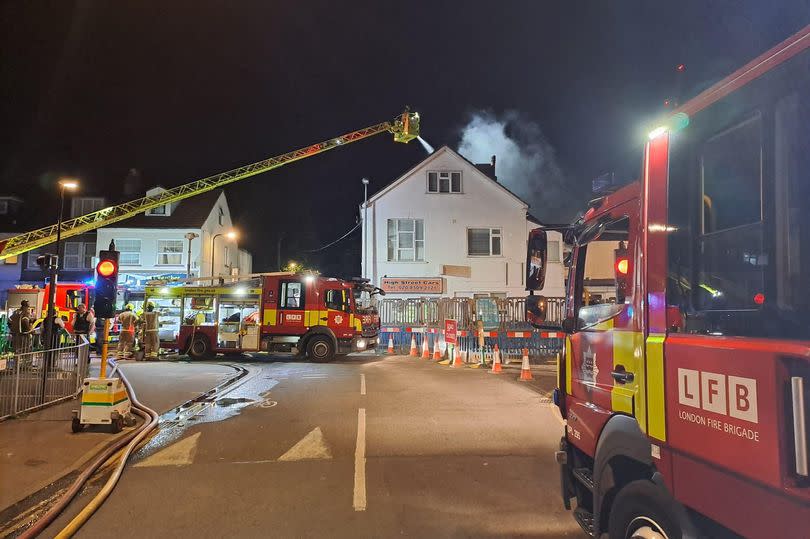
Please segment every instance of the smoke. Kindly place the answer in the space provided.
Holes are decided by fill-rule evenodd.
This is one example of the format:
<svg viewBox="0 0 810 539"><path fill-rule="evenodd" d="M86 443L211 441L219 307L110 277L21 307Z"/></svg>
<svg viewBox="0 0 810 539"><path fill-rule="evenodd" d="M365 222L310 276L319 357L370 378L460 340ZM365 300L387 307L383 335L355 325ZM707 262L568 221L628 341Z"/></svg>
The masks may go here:
<svg viewBox="0 0 810 539"><path fill-rule="evenodd" d="M458 152L473 163L489 163L492 155L497 155L496 174L499 182L528 203L532 214L544 222L568 222L582 203L578 196L572 196L571 189L561 168L557 162L555 150L548 142L537 124L526 119L514 111L508 111L499 117L491 112L480 111L473 114L467 124L462 130Z"/></svg>

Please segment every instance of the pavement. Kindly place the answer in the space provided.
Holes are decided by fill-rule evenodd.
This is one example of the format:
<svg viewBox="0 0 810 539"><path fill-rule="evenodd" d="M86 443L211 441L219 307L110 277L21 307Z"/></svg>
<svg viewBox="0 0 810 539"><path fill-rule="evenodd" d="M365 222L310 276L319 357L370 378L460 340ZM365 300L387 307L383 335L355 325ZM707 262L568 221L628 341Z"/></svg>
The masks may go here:
<svg viewBox="0 0 810 539"><path fill-rule="evenodd" d="M585 537L560 500L557 467L552 458L564 429L558 411L548 401L547 392L555 383L551 369L535 369L536 385L515 382L517 370L496 377L481 369L453 368L402 356L356 355L326 365L262 356L240 362L250 373L217 396L164 422L159 433L135 455L111 497L79 532L78 537L300 537L522 537L545 538ZM97 480L42 535L53 538L102 485ZM214 363L176 364L178 369L189 367L212 368ZM146 399L147 385L138 390Z"/></svg>
<svg viewBox="0 0 810 539"><path fill-rule="evenodd" d="M115 441L119 435L112 435L105 427L90 427L78 434L71 433L72 410L78 409L78 400L69 400L33 413L0 423L0 516L12 506L82 467L105 447ZM141 402L160 412L169 410L211 388L235 374L234 369L225 365L152 362L122 362L118 364L135 388ZM98 373L98 358L91 364L91 372Z"/></svg>

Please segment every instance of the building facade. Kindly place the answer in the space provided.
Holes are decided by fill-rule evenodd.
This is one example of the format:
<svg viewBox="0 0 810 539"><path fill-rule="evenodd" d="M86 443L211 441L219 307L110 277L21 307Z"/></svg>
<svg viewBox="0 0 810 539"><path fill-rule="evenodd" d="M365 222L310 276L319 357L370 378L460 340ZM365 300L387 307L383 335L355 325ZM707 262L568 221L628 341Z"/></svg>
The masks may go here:
<svg viewBox="0 0 810 539"><path fill-rule="evenodd" d="M374 195L360 208L362 227L362 269L364 277L387 292L390 297L487 297L517 297L525 295L526 252L528 232L540 224L528 214L528 205L498 182L494 173L495 163L476 166L446 146L440 149ZM562 241L559 233L551 232L549 236L549 255L545 295L564 296L564 269L562 263Z"/></svg>
<svg viewBox="0 0 810 539"><path fill-rule="evenodd" d="M252 270L252 259L249 253L238 248L237 239L228 237L228 233L234 229L224 191L217 190L150 210L144 214L98 230L96 252L108 248L111 240L115 241L116 248L120 253L119 268L119 284L134 288L141 288L149 280L157 278L169 278L202 277L217 275L249 274ZM156 195L161 187L147 191L147 196Z"/></svg>

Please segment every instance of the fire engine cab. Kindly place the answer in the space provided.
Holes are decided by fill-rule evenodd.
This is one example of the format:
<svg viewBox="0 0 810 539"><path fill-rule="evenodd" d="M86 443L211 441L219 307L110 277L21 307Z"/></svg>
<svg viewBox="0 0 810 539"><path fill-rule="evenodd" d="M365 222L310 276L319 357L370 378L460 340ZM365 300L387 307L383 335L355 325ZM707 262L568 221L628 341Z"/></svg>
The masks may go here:
<svg viewBox="0 0 810 539"><path fill-rule="evenodd" d="M555 400L567 425L556 457L561 466L562 497L568 510L575 499L574 517L591 537L607 533L612 538L748 537L807 537L810 532L810 480L808 476L808 404L810 400L810 214L806 207L810 190L810 33L810 26L681 106L661 127L651 130L644 149L639 181L619 188L610 185L575 224L534 229L529 236L527 317L536 327L553 327L567 334L565 352L560 356ZM562 232L571 249L564 319L548 321L545 297L533 294L543 286L549 228Z"/></svg>
<svg viewBox="0 0 810 539"><path fill-rule="evenodd" d="M159 314L161 347L176 349L194 358L207 358L219 353L238 353L256 351L297 351L315 362L331 361L335 356L375 348L378 339L379 317L374 311L360 307L354 292L362 287L363 283L298 273L259 274L213 286L147 286L144 301L152 303Z"/></svg>
<svg viewBox="0 0 810 539"><path fill-rule="evenodd" d="M10 313L18 308L23 300L27 300L33 312L35 319L33 326L34 330L41 325L47 312L50 284L45 284L44 288L31 285L19 285L7 291L7 299L5 310ZM87 284L68 282L58 282L55 294L55 306L57 314L67 319L65 325L68 331L73 331L72 324L76 309L81 303L90 307L91 289Z"/></svg>

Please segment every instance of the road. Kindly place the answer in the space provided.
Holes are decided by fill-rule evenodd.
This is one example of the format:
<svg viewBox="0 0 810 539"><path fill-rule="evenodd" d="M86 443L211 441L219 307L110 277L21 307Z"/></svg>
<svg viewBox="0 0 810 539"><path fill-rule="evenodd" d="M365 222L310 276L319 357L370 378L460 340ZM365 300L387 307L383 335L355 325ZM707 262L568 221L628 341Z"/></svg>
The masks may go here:
<svg viewBox="0 0 810 539"><path fill-rule="evenodd" d="M538 393L515 382L476 370L444 367L406 357L360 356L329 364L280 361L249 361L241 364L251 371L236 389L206 405L193 417L169 417L160 433L138 453L111 497L77 535L81 537L348 537L583 537L569 512L564 511L558 493L558 471L552 457L563 429L556 410ZM53 536L79 508L76 502L44 535Z"/></svg>

